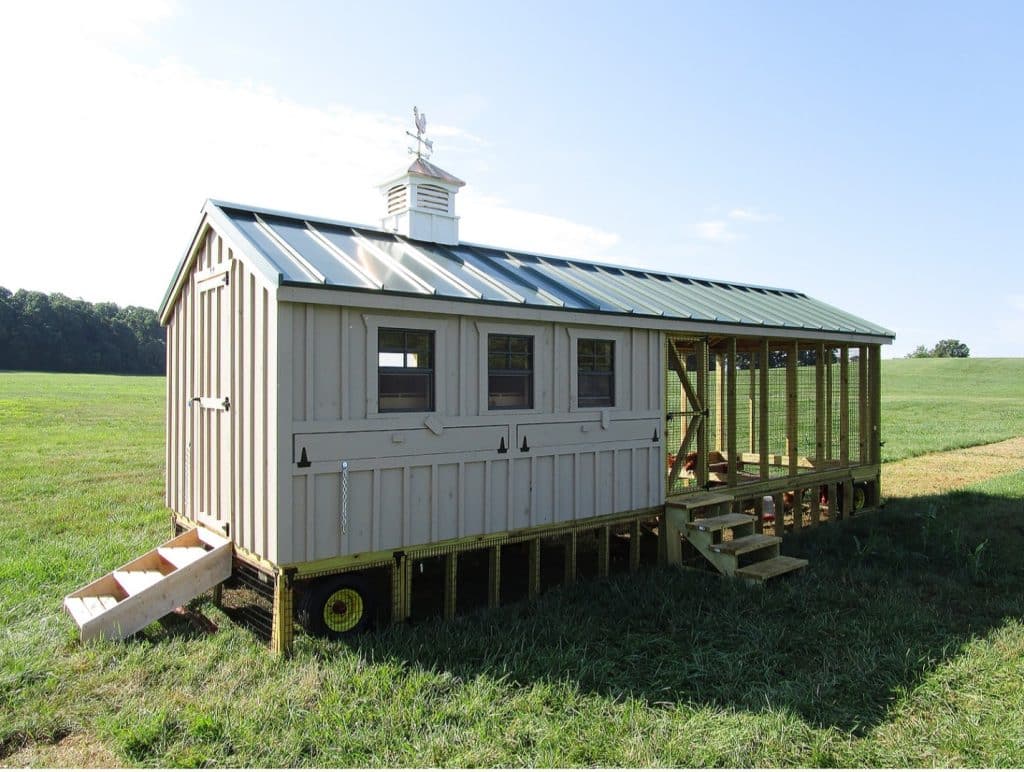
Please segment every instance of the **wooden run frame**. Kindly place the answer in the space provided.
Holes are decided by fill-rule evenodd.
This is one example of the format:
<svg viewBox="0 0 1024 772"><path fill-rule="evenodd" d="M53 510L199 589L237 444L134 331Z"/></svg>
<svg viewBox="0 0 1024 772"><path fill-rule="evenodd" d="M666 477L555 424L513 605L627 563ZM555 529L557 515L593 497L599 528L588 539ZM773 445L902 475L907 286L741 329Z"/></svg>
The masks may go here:
<svg viewBox="0 0 1024 772"><path fill-rule="evenodd" d="M865 493L859 509L873 508L880 503L880 344L852 346L841 341L724 337L697 338L667 334L666 339L666 372L677 374L684 415L691 416L679 447L667 447L666 491L669 503L682 503L709 490L732 495L736 502L751 504L762 515L759 498L772 497L780 529L788 526L783 515L788 502L801 502L803 493L809 493L808 512L793 517L789 527L796 529L846 517L854 511L855 486ZM800 404L801 352L814 352L813 379L813 413L810 426ZM784 393L770 391L769 369L773 354L785 356ZM697 457L691 483L681 492L675 489L687 453L696 449ZM746 411L738 410L739 355L747 356ZM771 449L772 406L784 425L784 449ZM727 463L709 471L708 456L712 449L724 455ZM683 349L697 366L687 371ZM738 441L738 428L745 426L743 447ZM857 445L850 447L851 430L856 430ZM709 373L715 376L714 387L709 389ZM781 387L778 381L771 381L773 390Z"/></svg>

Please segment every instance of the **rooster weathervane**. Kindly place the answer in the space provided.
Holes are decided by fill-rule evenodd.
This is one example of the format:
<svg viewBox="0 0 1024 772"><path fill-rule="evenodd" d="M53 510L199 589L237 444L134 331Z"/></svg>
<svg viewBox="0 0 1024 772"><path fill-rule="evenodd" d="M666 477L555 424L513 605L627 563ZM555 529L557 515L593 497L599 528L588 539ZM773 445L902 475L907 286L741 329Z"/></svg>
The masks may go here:
<svg viewBox="0 0 1024 772"><path fill-rule="evenodd" d="M408 151L416 154L417 158L424 158L429 159L431 153L433 149L433 142L425 138L427 122L425 113L420 113L415 105L413 109L414 115L414 121L416 128L416 134L406 130L407 135L416 140L417 145L415 150L410 147Z"/></svg>

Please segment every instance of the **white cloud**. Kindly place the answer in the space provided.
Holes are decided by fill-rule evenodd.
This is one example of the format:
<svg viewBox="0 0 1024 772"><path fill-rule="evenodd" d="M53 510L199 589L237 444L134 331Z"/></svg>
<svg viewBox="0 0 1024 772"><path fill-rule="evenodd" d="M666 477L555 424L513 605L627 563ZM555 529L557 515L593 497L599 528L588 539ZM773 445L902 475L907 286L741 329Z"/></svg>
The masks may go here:
<svg viewBox="0 0 1024 772"><path fill-rule="evenodd" d="M407 161L405 129L411 127L411 117L371 113L343 105L320 107L300 104L264 85L213 80L172 58L148 67L113 52L112 43L145 41L149 26L175 13L168 2L126 2L114 4L73 4L63 8L27 9L0 33L0 79L9 119L0 124L0 168L5 169L0 205L9 222L0 264L0 285L61 292L85 299L156 305L193 231L202 201L211 197L370 224L379 222L383 207L376 185ZM468 240L562 254L596 256L619 241L616 235L583 224L519 209L468 183L459 198L462 235ZM430 122L440 165L453 156L470 169L485 168L487 141L454 126Z"/></svg>
<svg viewBox="0 0 1024 772"><path fill-rule="evenodd" d="M732 242L744 238L745 234L738 230L738 226L749 223L762 223L773 222L779 219L776 215L765 213L753 208L732 208L726 215L695 223L691 227L691 233L697 238L704 241L721 244Z"/></svg>
<svg viewBox="0 0 1024 772"><path fill-rule="evenodd" d="M710 220L693 224L693 233L702 240L719 243L725 243L734 241L740 236L730 229L729 223L725 220Z"/></svg>
<svg viewBox="0 0 1024 772"><path fill-rule="evenodd" d="M729 219L737 221L754 222L773 222L779 219L776 215L760 212L755 209L733 208L728 215Z"/></svg>

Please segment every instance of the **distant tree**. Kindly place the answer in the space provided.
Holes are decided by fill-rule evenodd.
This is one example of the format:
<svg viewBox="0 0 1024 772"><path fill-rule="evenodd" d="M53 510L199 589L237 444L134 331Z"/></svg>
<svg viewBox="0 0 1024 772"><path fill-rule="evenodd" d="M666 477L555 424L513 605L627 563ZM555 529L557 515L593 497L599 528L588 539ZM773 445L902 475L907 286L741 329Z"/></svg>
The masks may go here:
<svg viewBox="0 0 1024 772"><path fill-rule="evenodd" d="M907 354L905 358L930 358L933 354L923 345L918 345L916 349L912 352Z"/></svg>
<svg viewBox="0 0 1024 772"><path fill-rule="evenodd" d="M956 339L945 339L938 342L930 354L934 357L945 358L967 358L970 354L968 346Z"/></svg>
<svg viewBox="0 0 1024 772"><path fill-rule="evenodd" d="M57 293L51 295L23 290L13 293L0 286L0 369L17 369L42 371L162 374L165 368L165 335L153 310L133 306L122 309L113 303L94 304Z"/></svg>

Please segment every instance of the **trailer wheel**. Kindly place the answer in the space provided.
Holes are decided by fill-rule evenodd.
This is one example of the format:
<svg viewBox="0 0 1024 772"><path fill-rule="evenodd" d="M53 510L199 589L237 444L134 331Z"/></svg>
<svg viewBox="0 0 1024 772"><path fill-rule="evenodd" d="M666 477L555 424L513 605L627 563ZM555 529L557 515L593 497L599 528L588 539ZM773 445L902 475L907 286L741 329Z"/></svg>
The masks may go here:
<svg viewBox="0 0 1024 772"><path fill-rule="evenodd" d="M366 581L359 575L343 575L325 579L318 583L307 593L300 616L300 622L312 634L333 639L343 638L364 631L372 618L374 603Z"/></svg>
<svg viewBox="0 0 1024 772"><path fill-rule="evenodd" d="M854 485L853 492L852 505L853 511L858 511L862 509L866 506L867 498L867 483L857 483Z"/></svg>

